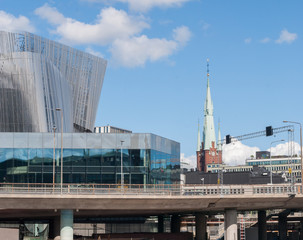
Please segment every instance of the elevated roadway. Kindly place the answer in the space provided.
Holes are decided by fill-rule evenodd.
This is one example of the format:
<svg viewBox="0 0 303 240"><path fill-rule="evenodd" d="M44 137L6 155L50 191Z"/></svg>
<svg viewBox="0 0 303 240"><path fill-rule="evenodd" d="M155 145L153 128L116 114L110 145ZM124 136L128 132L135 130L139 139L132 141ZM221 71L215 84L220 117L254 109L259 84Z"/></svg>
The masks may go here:
<svg viewBox="0 0 303 240"><path fill-rule="evenodd" d="M4 184L0 186L0 220L41 219L45 219L56 218L66 211L72 218L91 217L114 216L154 216L168 214L174 215L185 214L195 214L200 213L204 214L222 212L226 213L227 219L226 236L228 236L228 229L234 235L237 222L235 213L238 211L245 211L275 209L303 209L303 201L302 186L285 184L269 185L164 185L126 185L122 188L118 185L81 185L65 184L61 190L59 186L48 185L46 184L41 185L21 184ZM228 228L229 225L234 228ZM65 227L61 225L61 229Z"/></svg>

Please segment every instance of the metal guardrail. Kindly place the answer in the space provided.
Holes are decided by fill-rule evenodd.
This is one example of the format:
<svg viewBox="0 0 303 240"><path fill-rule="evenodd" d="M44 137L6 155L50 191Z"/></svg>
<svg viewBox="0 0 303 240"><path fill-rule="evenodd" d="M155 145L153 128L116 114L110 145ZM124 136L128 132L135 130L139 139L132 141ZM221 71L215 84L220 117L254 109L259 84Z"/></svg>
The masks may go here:
<svg viewBox="0 0 303 240"><path fill-rule="evenodd" d="M297 184L293 185L287 184L259 185L200 185L178 184L125 184L122 186L118 184L63 184L61 189L60 184L54 184L18 183L0 183L0 196L3 194L42 194L87 195L157 195L180 196L194 196L239 195L285 194L290 195L302 194L302 184Z"/></svg>

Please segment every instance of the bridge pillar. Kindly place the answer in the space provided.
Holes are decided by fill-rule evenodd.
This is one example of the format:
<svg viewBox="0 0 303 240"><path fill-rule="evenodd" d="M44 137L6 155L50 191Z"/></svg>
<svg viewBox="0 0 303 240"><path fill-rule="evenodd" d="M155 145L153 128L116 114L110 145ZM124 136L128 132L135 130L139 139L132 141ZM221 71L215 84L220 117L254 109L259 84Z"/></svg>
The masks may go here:
<svg viewBox="0 0 303 240"><path fill-rule="evenodd" d="M180 232L181 218L179 215L172 215L171 220L171 232L174 233L178 233Z"/></svg>
<svg viewBox="0 0 303 240"><path fill-rule="evenodd" d="M73 240L73 210L61 210L61 214L60 223L61 227L60 236L61 236L60 240Z"/></svg>
<svg viewBox="0 0 303 240"><path fill-rule="evenodd" d="M225 210L225 212L224 231L224 239L227 240L238 240L237 222L237 210L233 209L232 209Z"/></svg>
<svg viewBox="0 0 303 240"><path fill-rule="evenodd" d="M207 224L206 217L204 213L196 213L195 218L196 240L207 240Z"/></svg>
<svg viewBox="0 0 303 240"><path fill-rule="evenodd" d="M57 215L54 219L50 220L49 225L49 238L51 239L55 239L59 237L60 235L60 217L58 216Z"/></svg>
<svg viewBox="0 0 303 240"><path fill-rule="evenodd" d="M158 233L163 233L164 231L164 216L163 215L159 215L158 218Z"/></svg>
<svg viewBox="0 0 303 240"><path fill-rule="evenodd" d="M258 239L261 240L267 240L267 233L266 216L266 212L265 210L261 210L259 211L258 212Z"/></svg>
<svg viewBox="0 0 303 240"><path fill-rule="evenodd" d="M300 240L303 240L303 221L300 221Z"/></svg>
<svg viewBox="0 0 303 240"><path fill-rule="evenodd" d="M287 215L279 215L278 220L279 235L279 239L287 239Z"/></svg>

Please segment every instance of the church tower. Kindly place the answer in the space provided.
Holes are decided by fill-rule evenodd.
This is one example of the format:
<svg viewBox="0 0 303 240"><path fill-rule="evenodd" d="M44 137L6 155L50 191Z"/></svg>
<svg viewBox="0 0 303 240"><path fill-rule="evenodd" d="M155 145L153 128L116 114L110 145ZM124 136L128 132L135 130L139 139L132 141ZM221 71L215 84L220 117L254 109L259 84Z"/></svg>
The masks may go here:
<svg viewBox="0 0 303 240"><path fill-rule="evenodd" d="M213 103L211 97L209 78L210 74L209 73L209 60L207 60L207 86L206 97L204 107L204 120L202 140L201 144L198 143L197 150L196 155L197 153L197 167L198 171L207 171L207 164L222 164L222 149L220 141L221 136L220 129L220 125L218 131L218 146L216 143L215 129L214 122L213 111L214 111L213 107ZM199 129L198 137L199 138L200 133ZM199 145L201 146L199 149Z"/></svg>

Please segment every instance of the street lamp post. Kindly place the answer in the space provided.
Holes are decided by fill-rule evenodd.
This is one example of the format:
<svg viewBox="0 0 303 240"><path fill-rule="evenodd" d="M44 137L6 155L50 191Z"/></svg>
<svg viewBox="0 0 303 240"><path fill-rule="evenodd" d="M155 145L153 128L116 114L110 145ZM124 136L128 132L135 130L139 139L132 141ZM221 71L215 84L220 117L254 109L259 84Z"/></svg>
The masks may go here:
<svg viewBox="0 0 303 240"><path fill-rule="evenodd" d="M56 126L54 126L53 129L54 136L54 140L53 155L53 191L54 193L55 178L55 138Z"/></svg>
<svg viewBox="0 0 303 240"><path fill-rule="evenodd" d="M60 111L61 115L61 181L60 190L62 196L63 180L63 110L60 108L56 108L56 111Z"/></svg>
<svg viewBox="0 0 303 240"><path fill-rule="evenodd" d="M123 167L123 157L122 146L124 141L123 140L119 141L121 142L121 187L123 190L124 186L124 182Z"/></svg>
<svg viewBox="0 0 303 240"><path fill-rule="evenodd" d="M303 188L303 159L302 144L302 124L300 122L288 121L282 121L285 123L292 123L300 125L300 140L301 156L301 184Z"/></svg>
<svg viewBox="0 0 303 240"><path fill-rule="evenodd" d="M273 184L273 180L272 177L273 179L272 172L272 167L271 152L272 144L278 142L283 142L284 140L285 139L280 139L282 140L279 140L271 142L270 147L270 184Z"/></svg>

